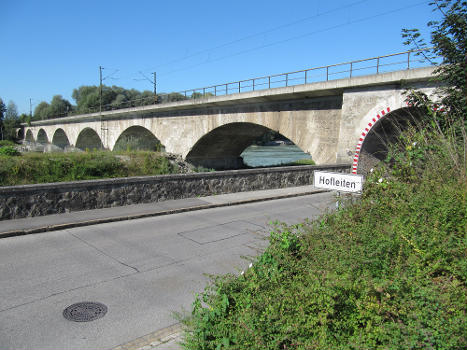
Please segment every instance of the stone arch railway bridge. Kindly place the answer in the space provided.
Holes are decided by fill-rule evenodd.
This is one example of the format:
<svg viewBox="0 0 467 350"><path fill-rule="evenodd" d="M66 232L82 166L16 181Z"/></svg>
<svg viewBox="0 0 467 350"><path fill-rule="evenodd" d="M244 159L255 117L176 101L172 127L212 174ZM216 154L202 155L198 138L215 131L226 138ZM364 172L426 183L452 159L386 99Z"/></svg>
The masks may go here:
<svg viewBox="0 0 467 350"><path fill-rule="evenodd" d="M197 99L189 99L181 101L37 121L24 126L25 140L43 143L51 143L60 147L73 146L84 149L100 148L113 150L122 138L141 138L150 143L159 141L168 152L179 154L193 164L216 169L233 169L242 167L241 152L268 130L275 130L292 141L303 150L311 155L317 164L353 163L353 172L357 171L359 155L365 145L371 147L368 135L383 120L408 110L404 92L406 88L418 88L431 95L435 89L432 79L433 67L410 68L410 59L404 69L381 73L380 58L377 57L376 74L357 75L356 62L350 62L346 77L332 80L329 71L335 66L319 67L325 71L324 81L310 81L309 77L316 69L254 79L210 87L213 93ZM304 75L304 82L291 86L296 74ZM285 87L272 87L276 77L281 77ZM243 92L248 81L249 91ZM229 95L232 86L237 90Z"/></svg>

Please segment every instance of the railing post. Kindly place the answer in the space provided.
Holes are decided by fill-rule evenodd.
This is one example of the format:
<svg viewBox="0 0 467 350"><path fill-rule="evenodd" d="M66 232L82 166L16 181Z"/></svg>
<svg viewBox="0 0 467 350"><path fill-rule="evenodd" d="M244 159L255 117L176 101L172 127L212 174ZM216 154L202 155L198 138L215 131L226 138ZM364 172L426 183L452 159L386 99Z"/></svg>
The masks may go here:
<svg viewBox="0 0 467 350"><path fill-rule="evenodd" d="M286 73L286 88L288 85L288 73Z"/></svg>
<svg viewBox="0 0 467 350"><path fill-rule="evenodd" d="M380 57L378 57L377 60L377 68L376 66L377 70L376 73L379 74L379 67L380 61Z"/></svg>
<svg viewBox="0 0 467 350"><path fill-rule="evenodd" d="M268 76L268 87L270 90L271 86L271 76Z"/></svg>
<svg viewBox="0 0 467 350"><path fill-rule="evenodd" d="M253 91L255 90L255 80L254 78L252 83Z"/></svg>
<svg viewBox="0 0 467 350"><path fill-rule="evenodd" d="M225 84L226 88L226 95L228 95L228 84Z"/></svg>
<svg viewBox="0 0 467 350"><path fill-rule="evenodd" d="M214 95L217 96L217 86L214 86L214 91L215 91Z"/></svg>
<svg viewBox="0 0 467 350"><path fill-rule="evenodd" d="M408 51L407 67L407 69L410 69L410 55L411 51Z"/></svg>
<svg viewBox="0 0 467 350"><path fill-rule="evenodd" d="M327 66L326 69L326 81L330 80L329 79L329 66Z"/></svg>
<svg viewBox="0 0 467 350"><path fill-rule="evenodd" d="M203 89L203 96L204 98L206 94L205 89L204 87Z"/></svg>
<svg viewBox="0 0 467 350"><path fill-rule="evenodd" d="M238 82L238 91L240 94L241 90L241 82Z"/></svg>
<svg viewBox="0 0 467 350"><path fill-rule="evenodd" d="M306 69L305 74L305 84L307 84L307 72L308 72Z"/></svg>
<svg viewBox="0 0 467 350"><path fill-rule="evenodd" d="M353 68L353 62L351 62L350 65L350 78L352 78Z"/></svg>

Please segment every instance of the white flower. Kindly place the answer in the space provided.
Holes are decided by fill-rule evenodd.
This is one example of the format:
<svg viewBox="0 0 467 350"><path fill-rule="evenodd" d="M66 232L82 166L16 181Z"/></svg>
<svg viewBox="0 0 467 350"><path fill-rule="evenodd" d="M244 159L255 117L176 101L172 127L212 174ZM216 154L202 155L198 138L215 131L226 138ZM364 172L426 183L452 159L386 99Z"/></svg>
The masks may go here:
<svg viewBox="0 0 467 350"><path fill-rule="evenodd" d="M241 275L244 275L244 271L243 272L242 270Z"/></svg>
<svg viewBox="0 0 467 350"><path fill-rule="evenodd" d="M417 144L417 142L413 142L412 145L412 146L416 146Z"/></svg>
<svg viewBox="0 0 467 350"><path fill-rule="evenodd" d="M380 183L384 182L383 181L383 178L381 178L377 181Z"/></svg>
<svg viewBox="0 0 467 350"><path fill-rule="evenodd" d="M370 172L371 174L374 170L372 167L370 170Z"/></svg>
<svg viewBox="0 0 467 350"><path fill-rule="evenodd" d="M253 266L251 262L249 265L249 269L250 268Z"/></svg>

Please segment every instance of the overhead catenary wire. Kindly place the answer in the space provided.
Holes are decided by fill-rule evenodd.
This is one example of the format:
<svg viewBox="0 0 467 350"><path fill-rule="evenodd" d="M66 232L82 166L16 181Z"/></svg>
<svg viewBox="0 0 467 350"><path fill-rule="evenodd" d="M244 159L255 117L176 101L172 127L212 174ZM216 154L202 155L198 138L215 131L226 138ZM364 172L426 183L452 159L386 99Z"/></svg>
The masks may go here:
<svg viewBox="0 0 467 350"><path fill-rule="evenodd" d="M189 55L184 56L156 66L157 70L162 67L183 61L200 55L209 52L216 50L247 40L260 36L274 32L301 23L345 9L358 5L365 2L370 0L359 0L346 5L342 6L311 16L307 17L272 28L271 29L248 35L207 49L201 50Z"/></svg>
<svg viewBox="0 0 467 350"><path fill-rule="evenodd" d="M165 76L182 71L188 70L204 65L234 57L269 47L279 45L284 43L325 32L339 28L370 20L375 18L384 16L405 10L423 5L425 5L427 1L426 0L414 4L383 12L373 15L360 18L324 28L319 30L314 31L298 35L277 41L240 51L214 59L210 59L200 63L163 73L160 75Z"/></svg>

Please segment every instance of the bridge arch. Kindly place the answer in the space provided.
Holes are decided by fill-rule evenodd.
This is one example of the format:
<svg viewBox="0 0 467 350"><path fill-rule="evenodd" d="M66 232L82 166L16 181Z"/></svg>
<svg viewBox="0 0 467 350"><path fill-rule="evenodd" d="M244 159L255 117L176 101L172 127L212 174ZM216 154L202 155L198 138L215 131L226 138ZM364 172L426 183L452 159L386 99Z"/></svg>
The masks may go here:
<svg viewBox="0 0 467 350"><path fill-rule="evenodd" d="M83 150L99 150L104 148L101 140L99 136L95 130L89 127L85 127L79 134L75 146Z"/></svg>
<svg viewBox="0 0 467 350"><path fill-rule="evenodd" d="M34 142L34 138L33 133L30 129L28 129L25 136L25 140L29 142Z"/></svg>
<svg viewBox="0 0 467 350"><path fill-rule="evenodd" d="M113 148L114 151L135 150L160 151L164 148L160 141L151 131L144 127L138 125L134 125L129 127L123 131L117 139Z"/></svg>
<svg viewBox="0 0 467 350"><path fill-rule="evenodd" d="M418 125L423 116L419 109L408 107L403 107L392 110L388 107L373 116L361 133L356 148L353 160L352 171L353 174L361 173L365 174L370 168L374 167L377 163L386 159L390 146L396 144L401 133L411 127Z"/></svg>
<svg viewBox="0 0 467 350"><path fill-rule="evenodd" d="M52 140L52 144L53 144L63 149L66 147L70 146L70 143L68 138L64 130L60 128L58 128L54 133Z"/></svg>
<svg viewBox="0 0 467 350"><path fill-rule="evenodd" d="M46 144L49 143L46 131L45 130L41 128L38 132L37 137L37 142L42 144Z"/></svg>
<svg viewBox="0 0 467 350"><path fill-rule="evenodd" d="M242 152L260 138L267 132L273 130L266 126L250 122L233 122L224 124L213 129L200 138L191 149L186 156L186 160L196 166L201 166L207 168L213 168L217 170L232 169L236 169L244 167L243 160L241 156Z"/></svg>

